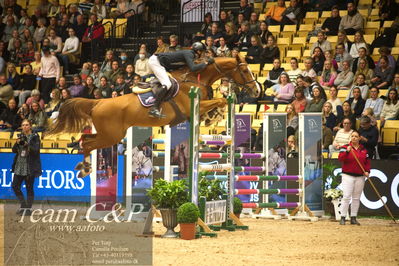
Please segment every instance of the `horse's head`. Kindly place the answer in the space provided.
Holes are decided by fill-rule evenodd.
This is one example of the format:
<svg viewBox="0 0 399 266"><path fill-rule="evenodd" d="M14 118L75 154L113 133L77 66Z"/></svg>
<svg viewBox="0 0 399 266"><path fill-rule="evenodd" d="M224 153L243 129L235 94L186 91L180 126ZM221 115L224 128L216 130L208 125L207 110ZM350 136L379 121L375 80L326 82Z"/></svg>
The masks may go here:
<svg viewBox="0 0 399 266"><path fill-rule="evenodd" d="M235 58L224 58L220 57L215 59L215 67L218 72L223 76L233 80L240 87L244 90L252 97L258 97L261 92L261 88L259 84L254 77L247 64L245 60L239 55Z"/></svg>

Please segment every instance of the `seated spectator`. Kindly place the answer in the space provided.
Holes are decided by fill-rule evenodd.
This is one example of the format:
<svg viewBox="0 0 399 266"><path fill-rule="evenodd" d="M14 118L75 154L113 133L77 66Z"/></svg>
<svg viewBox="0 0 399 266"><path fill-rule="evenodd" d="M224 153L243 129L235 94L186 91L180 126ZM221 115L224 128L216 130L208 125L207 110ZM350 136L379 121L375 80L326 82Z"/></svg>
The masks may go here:
<svg viewBox="0 0 399 266"><path fill-rule="evenodd" d="M260 33L260 22L258 18L258 14L256 12L252 12L249 21L249 25L250 29L249 30L255 35L259 35Z"/></svg>
<svg viewBox="0 0 399 266"><path fill-rule="evenodd" d="M98 87L100 90L103 97L104 98L111 98L112 89L111 88L108 83L107 78L104 76L100 78L100 86Z"/></svg>
<svg viewBox="0 0 399 266"><path fill-rule="evenodd" d="M11 40L13 31L18 29L15 21L13 17L7 17L6 25L3 32L2 39L3 42L7 43Z"/></svg>
<svg viewBox="0 0 399 266"><path fill-rule="evenodd" d="M61 93L63 89L67 89L67 86L65 77L60 77L60 78L56 86L57 90L58 89Z"/></svg>
<svg viewBox="0 0 399 266"><path fill-rule="evenodd" d="M389 66L389 62L387 57L386 56L382 56L379 61L379 65L377 65L374 72L374 76L371 80L372 86L381 89L388 89L388 88L392 82L394 75L394 69Z"/></svg>
<svg viewBox="0 0 399 266"><path fill-rule="evenodd" d="M327 98L325 91L320 84L314 81L309 77L304 77L302 82L304 87L305 87L304 93L307 100L310 101L314 98L313 93L314 88L318 88L321 95L321 98L325 100L326 102Z"/></svg>
<svg viewBox="0 0 399 266"><path fill-rule="evenodd" d="M339 28L340 30L344 30L348 35L352 35L356 33L356 31L363 30L363 19L362 15L358 12L356 5L352 2L349 2L347 5L348 14L342 17L341 22L340 20Z"/></svg>
<svg viewBox="0 0 399 266"><path fill-rule="evenodd" d="M223 77L222 79L221 77L221 84L218 86L216 90L220 93L221 96L225 98L227 97L232 90L230 82L228 78ZM221 98L221 97L213 96L216 98Z"/></svg>
<svg viewBox="0 0 399 266"><path fill-rule="evenodd" d="M373 126L377 126L377 120L374 114L373 109L369 107L370 108L365 108L362 114L362 116L366 116L370 118L371 122L372 127Z"/></svg>
<svg viewBox="0 0 399 266"><path fill-rule="evenodd" d="M207 37L205 42L205 46L206 46L205 50L212 50L212 53L216 54L217 47L214 45L214 41L212 37Z"/></svg>
<svg viewBox="0 0 399 266"><path fill-rule="evenodd" d="M27 17L24 23L19 26L18 30L19 34L21 37L23 42L27 40L33 40L33 36L35 29L34 25L33 27L33 22L31 18L29 17Z"/></svg>
<svg viewBox="0 0 399 266"><path fill-rule="evenodd" d="M54 119L58 117L58 112L61 105L61 91L57 89L53 89L50 95L51 100L50 101L47 105L46 103L44 110L47 116L48 117Z"/></svg>
<svg viewBox="0 0 399 266"><path fill-rule="evenodd" d="M263 65L265 64L269 64L273 63L275 59L280 59L280 51L276 43L275 39L273 35L270 35L267 40L267 44L263 47L263 50L261 55L262 63L261 67L263 70Z"/></svg>
<svg viewBox="0 0 399 266"><path fill-rule="evenodd" d="M7 50L11 52L13 49L14 51L14 41L16 40L20 40L20 39L19 35L18 30L13 30L12 34L12 38L9 40L8 45L8 46Z"/></svg>
<svg viewBox="0 0 399 266"><path fill-rule="evenodd" d="M98 63L93 63L92 66L92 71L90 75L93 79L94 82L93 82L96 87L99 87L100 83L100 80L103 75L104 77L104 75L101 71L100 73L100 68Z"/></svg>
<svg viewBox="0 0 399 266"><path fill-rule="evenodd" d="M61 5L59 4L59 0L54 0L53 2L52 0L52 5L50 5L47 16L53 18L53 17L57 20L56 16L59 14L60 14L61 9Z"/></svg>
<svg viewBox="0 0 399 266"><path fill-rule="evenodd" d="M134 80L134 76L136 75L134 71L134 68L132 64L128 64L125 69L124 81L129 87L133 85Z"/></svg>
<svg viewBox="0 0 399 266"><path fill-rule="evenodd" d="M269 25L280 25L280 22L281 24L283 18L283 14L286 9L284 0L278 0L277 3L278 4L273 6L266 12L265 17L266 15L266 21L268 24Z"/></svg>
<svg viewBox="0 0 399 266"><path fill-rule="evenodd" d="M291 82L287 73L283 72L284 73L281 73L278 79L278 83L272 86L273 91L274 91L273 95L274 97L273 101L275 102L282 103L288 103L292 101L294 94L295 88L293 84Z"/></svg>
<svg viewBox="0 0 399 266"><path fill-rule="evenodd" d="M116 60L115 59L112 63L112 68L110 72L105 73L105 77L106 76L108 80L111 85L111 86L115 84L117 76L122 73L121 69L119 67L119 62ZM138 62L140 61L139 59Z"/></svg>
<svg viewBox="0 0 399 266"><path fill-rule="evenodd" d="M26 100L31 94L31 92L35 89L37 82L36 77L33 73L32 67L29 64L24 67L24 71L21 77L20 91L18 105L19 107L26 102Z"/></svg>
<svg viewBox="0 0 399 266"><path fill-rule="evenodd" d="M218 24L214 22L211 26L211 31L208 32L205 36L206 39L208 39L208 37L211 37L213 41L213 46L218 47L219 45L219 38L223 36L220 30L219 29Z"/></svg>
<svg viewBox="0 0 399 266"><path fill-rule="evenodd" d="M219 42L220 46L218 47L216 51L216 55L219 57L231 57L231 52L226 43L225 37L223 36L219 38Z"/></svg>
<svg viewBox="0 0 399 266"><path fill-rule="evenodd" d="M117 91L118 95L122 95L131 93L131 91L129 87L125 82L124 80L124 76L121 74L119 74L116 79L116 81L115 85L112 90L115 91Z"/></svg>
<svg viewBox="0 0 399 266"><path fill-rule="evenodd" d="M281 74L284 70L284 68L281 68L281 63L280 59L276 58L273 62L273 69L269 71L265 81L264 83L265 89L271 87L279 82L278 81L278 80Z"/></svg>
<svg viewBox="0 0 399 266"><path fill-rule="evenodd" d="M47 1L49 0L40 0L40 2L38 6L36 7L39 9L40 9L42 15L47 16L49 10L51 6L51 4Z"/></svg>
<svg viewBox="0 0 399 266"><path fill-rule="evenodd" d="M367 54L367 48L363 47L360 47L358 50L358 57L355 58L353 62L352 68L352 72L355 74L360 64L361 59L365 60L368 67L368 69L374 69L375 67L375 65L373 59L368 55ZM354 47L355 43L354 45L351 47Z"/></svg>
<svg viewBox="0 0 399 266"><path fill-rule="evenodd" d="M105 29L103 25L98 21L97 16L96 14L92 14L91 13L90 18L91 26L87 27L85 32L82 38L82 42L84 43L84 47L82 47L83 50L88 51L90 50L91 60L96 60L102 52L102 48L104 43L104 37Z"/></svg>
<svg viewBox="0 0 399 266"><path fill-rule="evenodd" d="M36 133L38 132L42 132L46 130L47 118L47 116L43 109L40 106L38 102L34 101L32 104L30 111L29 117L28 118L32 123L32 131Z"/></svg>
<svg viewBox="0 0 399 266"><path fill-rule="evenodd" d="M312 45L311 52L313 54L316 47L322 48L320 49L323 51L330 51L332 50L331 45L332 44L328 41L326 36L323 31L319 31L317 34L317 41Z"/></svg>
<svg viewBox="0 0 399 266"><path fill-rule="evenodd" d="M340 72L343 71L343 62L347 61L351 67L352 62L352 58L349 53L345 51L344 46L343 44L337 44L336 49L336 54L335 59L338 65L338 69L336 69Z"/></svg>
<svg viewBox="0 0 399 266"><path fill-rule="evenodd" d="M211 26L213 22L212 14L209 12L204 15L204 21L202 25L201 24L200 32L197 33L195 38L197 42L204 39L206 34L210 31L211 31Z"/></svg>
<svg viewBox="0 0 399 266"><path fill-rule="evenodd" d="M64 14L63 13L61 23L60 21L57 33L57 36L59 36L62 38L63 42L69 37L68 33L68 29L73 27L73 26L69 21L69 16L66 14Z"/></svg>
<svg viewBox="0 0 399 266"><path fill-rule="evenodd" d="M287 136L295 135L296 131L298 127L298 116L293 105L292 104L288 104L285 110L287 114Z"/></svg>
<svg viewBox="0 0 399 266"><path fill-rule="evenodd" d="M240 51L238 47L234 47L231 52L231 58L234 58L241 57L240 55Z"/></svg>
<svg viewBox="0 0 399 266"><path fill-rule="evenodd" d="M399 91L399 73L396 73L394 76L394 77L393 81L391 85L388 89L397 89L395 90ZM388 94L387 95L388 97Z"/></svg>
<svg viewBox="0 0 399 266"><path fill-rule="evenodd" d="M41 93L45 103L49 103L50 94L51 90L55 87L58 80L60 76L60 68L59 63L56 57L50 54L50 51L48 47L42 47L42 51L44 55L41 59L41 66L40 71L38 75L41 77L40 88Z"/></svg>
<svg viewBox="0 0 399 266"><path fill-rule="evenodd" d="M353 72L351 72L350 67L350 62L348 61L344 61L342 64L342 70L337 76L334 82L334 84L337 88L338 90L343 89L349 89L353 82L354 76Z"/></svg>
<svg viewBox="0 0 399 266"><path fill-rule="evenodd" d="M287 139L287 157L290 158L298 158L298 151L295 136L293 135L289 135Z"/></svg>
<svg viewBox="0 0 399 266"><path fill-rule="evenodd" d="M181 50L181 46L178 43L178 36L176 35L171 35L169 38L170 44L168 48L168 52L172 52L176 51Z"/></svg>
<svg viewBox="0 0 399 266"><path fill-rule="evenodd" d="M80 58L79 57L80 53L79 52L79 39L75 36L75 32L73 28L70 28L68 31L70 36L65 42L64 46L62 50L62 54L59 55L59 57L63 63L64 69L65 74L68 75L70 70L70 64L73 63L75 64L79 62Z"/></svg>
<svg viewBox="0 0 399 266"><path fill-rule="evenodd" d="M369 86L371 86L371 79L372 79L374 75L374 71L371 69L369 69L367 62L365 59L359 59L359 64L357 70L356 69L354 80L356 80L358 75L362 74L365 78L365 83Z"/></svg>
<svg viewBox="0 0 399 266"><path fill-rule="evenodd" d="M6 109L7 105L8 105L8 101L14 97L14 94L13 89L11 85L7 83L7 80L5 75L0 73L0 112L2 112L2 110Z"/></svg>
<svg viewBox="0 0 399 266"><path fill-rule="evenodd" d="M27 104L23 104L18 110L17 113L19 117L19 120L22 121L25 119L28 119L30 112L30 108ZM20 124L19 127L16 129L19 130L20 128Z"/></svg>
<svg viewBox="0 0 399 266"><path fill-rule="evenodd" d="M20 125L22 120L21 119L17 112L18 112L18 110L16 102L14 99L10 99L8 102L7 108L2 112L0 112L0 131L5 132L11 132L16 130Z"/></svg>
<svg viewBox="0 0 399 266"><path fill-rule="evenodd" d="M238 11L238 14L242 14L244 16L245 20L250 20L250 17L253 12L253 8L248 2L248 0L240 0L240 7Z"/></svg>
<svg viewBox="0 0 399 266"><path fill-rule="evenodd" d="M82 12L84 15L88 15L90 12L90 11L94 5L93 3L92 3L88 0L83 0L82 2L81 0L78 6L78 7Z"/></svg>
<svg viewBox="0 0 399 266"><path fill-rule="evenodd" d="M378 120L379 118L384 104L384 100L378 97L379 93L379 89L375 87L372 87L370 90L370 98L366 100L365 106L363 112L364 113L367 108L371 108L373 111L373 113Z"/></svg>
<svg viewBox="0 0 399 266"><path fill-rule="evenodd" d="M32 34L31 34L29 29L25 29L25 31L24 29L22 35L20 39L21 39L22 45L23 48L27 48L27 44L30 40L34 45L35 47L35 42L33 38Z"/></svg>
<svg viewBox="0 0 399 266"><path fill-rule="evenodd" d="M61 105L67 101L68 100L72 98L69 90L67 89L62 89L61 92Z"/></svg>
<svg viewBox="0 0 399 266"><path fill-rule="evenodd" d="M281 25L281 32L283 29L284 25L297 25L300 19L301 19L301 15L302 11L300 6L298 5L298 1L296 0L290 0L290 5L286 8L282 14L282 19L280 23Z"/></svg>
<svg viewBox="0 0 399 266"><path fill-rule="evenodd" d="M91 76L87 76L87 78L85 82L85 89L83 89L87 92L88 98L93 99L94 99L94 91L98 88L94 85L94 81L92 77Z"/></svg>
<svg viewBox="0 0 399 266"><path fill-rule="evenodd" d="M305 109L305 112L321 112L324 104L325 103L325 99L322 98L321 92L321 88L317 87L314 87L313 90L313 98L307 105Z"/></svg>
<svg viewBox="0 0 399 266"><path fill-rule="evenodd" d="M322 113L322 117L323 117L325 122L325 126L329 128L332 131L336 125L337 121L337 117L333 114L332 109L333 108L331 103L327 101L327 102L324 103Z"/></svg>
<svg viewBox="0 0 399 266"><path fill-rule="evenodd" d="M328 60L330 60L332 64L332 65L336 71L338 67L338 65L336 61L332 52L333 51L325 51L323 52L324 54L326 62Z"/></svg>
<svg viewBox="0 0 399 266"><path fill-rule="evenodd" d="M380 115L381 125L382 128L386 120L397 120L398 118L399 110L398 91L394 89L390 89L388 92L388 96L387 100L384 104Z"/></svg>
<svg viewBox="0 0 399 266"><path fill-rule="evenodd" d="M164 41L162 36L158 36L160 37L157 37L157 48L155 52L153 53L155 54L164 53L168 51L168 46Z"/></svg>
<svg viewBox="0 0 399 266"><path fill-rule="evenodd" d="M327 127L324 120L322 120L322 138L323 152L329 150L329 146L333 143L333 133L331 129Z"/></svg>
<svg viewBox="0 0 399 266"><path fill-rule="evenodd" d="M332 107L332 111L335 116L338 116L338 113L341 112L342 112L342 104L341 100L337 97L338 91L336 87L335 86L331 86L329 90L330 95L330 99L327 102L331 103Z"/></svg>
<svg viewBox="0 0 399 266"><path fill-rule="evenodd" d="M94 99L102 99L103 97L101 93L101 90L99 89L95 89L93 95L94 93Z"/></svg>
<svg viewBox="0 0 399 266"><path fill-rule="evenodd" d="M323 23L321 27L321 28L326 35L331 36L335 36L338 34L339 26L341 19L340 15L339 14L339 10L337 6L333 6L331 10L331 17L328 17ZM322 50L325 51L325 49Z"/></svg>
<svg viewBox="0 0 399 266"><path fill-rule="evenodd" d="M25 103L31 108L33 102L37 102L43 110L45 103L41 96L40 91L37 89L33 89L31 93L31 97L28 98Z"/></svg>
<svg viewBox="0 0 399 266"><path fill-rule="evenodd" d="M374 126L371 125L371 119L367 116L362 116L360 119L360 129L359 127L360 142L366 149L369 157L370 159L374 158L375 153L375 149L377 145L378 141L379 135L378 129Z"/></svg>
<svg viewBox="0 0 399 266"><path fill-rule="evenodd" d="M345 101L342 105L342 113L338 113L337 120L337 125L338 126L334 127L334 132L336 132L340 129L343 128L343 120L347 118L351 121L351 123L352 129L356 129L356 118L352 111L351 107L351 103L348 102L350 101Z"/></svg>
<svg viewBox="0 0 399 266"><path fill-rule="evenodd" d="M343 124L343 128L339 129L335 136L333 143L329 148L329 156L331 157L333 153L338 152L339 152L340 147L349 143L350 141L350 137L353 131L352 127L352 123L350 119L346 118L344 118L342 124Z"/></svg>
<svg viewBox="0 0 399 266"><path fill-rule="evenodd" d="M359 74L353 84L347 96L346 100L347 100L352 97L353 97L353 91L355 88L359 88L361 92L361 97L365 100L367 100L369 92L369 88L367 84L365 82L365 77L363 74Z"/></svg>
<svg viewBox="0 0 399 266"><path fill-rule="evenodd" d="M291 70L287 71L287 73L291 81L295 84L297 78L302 72L303 71L298 68L298 62L297 58L293 57L295 58L291 58L290 62Z"/></svg>
<svg viewBox="0 0 399 266"><path fill-rule="evenodd" d="M38 26L35 30L33 37L36 43L41 43L45 37L46 29L46 22L45 18L39 18L37 24L38 22Z"/></svg>
<svg viewBox="0 0 399 266"><path fill-rule="evenodd" d="M304 77L309 77L313 80L315 80L317 76L317 74L313 68L313 63L314 63L312 58L308 57L309 58L306 58L304 62L305 68L302 73L301 75Z"/></svg>
<svg viewBox="0 0 399 266"><path fill-rule="evenodd" d="M112 62L114 59L114 55L112 50L108 50L106 53L105 58L101 66L100 71L104 74L110 71L111 71L112 67Z"/></svg>
<svg viewBox="0 0 399 266"><path fill-rule="evenodd" d="M123 51L121 51L119 57L119 64L122 69L125 69L128 64L130 63L128 59L127 53Z"/></svg>
<svg viewBox="0 0 399 266"><path fill-rule="evenodd" d="M323 69L325 58L324 54L320 47L316 47L313 51L312 57L313 61L313 69L316 73L319 76L323 70Z"/></svg>
<svg viewBox="0 0 399 266"><path fill-rule="evenodd" d="M21 63L21 65L26 65L31 63L35 61L35 50L33 41L29 41L27 42L27 46L24 50L23 53L23 57Z"/></svg>
<svg viewBox="0 0 399 266"><path fill-rule="evenodd" d="M8 17L12 17L16 23L17 24L19 20L18 20L17 16L13 13L13 9L9 7L5 7L4 9L4 13L5 13L3 18L2 21L5 25L7 23L7 19Z"/></svg>
<svg viewBox="0 0 399 266"><path fill-rule="evenodd" d="M249 31L249 24L247 21L243 21L245 22L241 23L241 27L238 32L239 33L238 38L238 42L236 43L242 52L243 51L247 51L248 49L251 45L251 38L253 34Z"/></svg>
<svg viewBox="0 0 399 266"><path fill-rule="evenodd" d="M262 50L263 50L261 45L260 38L256 35L255 35L251 37L251 45L248 49L247 55L246 55L245 59L247 63L252 64L260 64L261 62L261 58Z"/></svg>
<svg viewBox="0 0 399 266"><path fill-rule="evenodd" d="M69 91L72 98L79 97L88 98L88 94L86 90L85 91L85 87L82 83L82 80L80 76L81 75L75 74L73 77L73 85L68 88Z"/></svg>
<svg viewBox="0 0 399 266"><path fill-rule="evenodd" d="M238 41L238 37L235 26L233 22L227 22L224 27L225 29L223 36L226 41L226 45L231 49L233 49Z"/></svg>
<svg viewBox="0 0 399 266"><path fill-rule="evenodd" d="M142 82L142 78L137 74L135 74L133 78L133 86L136 86L140 83L138 82Z"/></svg>
<svg viewBox="0 0 399 266"><path fill-rule="evenodd" d="M77 4L75 3L73 3L69 5L69 22L72 24L76 24L77 22L77 17L80 15L82 15L81 10L79 10Z"/></svg>
<svg viewBox="0 0 399 266"><path fill-rule="evenodd" d="M378 51L381 56L381 57L386 56L388 59L388 65L393 69L395 69L396 66L395 59L391 54L391 52L390 48L383 46L384 47L380 47ZM378 61L377 66L379 66L379 62Z"/></svg>
<svg viewBox="0 0 399 266"><path fill-rule="evenodd" d="M296 113L304 112L307 104L307 101L304 94L304 88L302 87L297 87L294 92L294 95L295 97L292 103L291 104L294 108Z"/></svg>
<svg viewBox="0 0 399 266"><path fill-rule="evenodd" d="M273 36L273 35L268 29L268 24L264 21L260 21L259 28L260 26L259 36L261 40L262 45L264 48L266 44L269 36Z"/></svg>
<svg viewBox="0 0 399 266"><path fill-rule="evenodd" d="M24 51L22 48L21 40L17 39L14 43L14 48L10 53L10 62L14 63L15 65L19 65L23 62L24 58Z"/></svg>
<svg viewBox="0 0 399 266"><path fill-rule="evenodd" d="M142 43L139 48L137 53L134 58L133 63L135 65L138 59L139 60L140 58L140 50L144 50L145 58L148 58L152 55L148 52L147 45L144 43Z"/></svg>
<svg viewBox="0 0 399 266"><path fill-rule="evenodd" d="M81 77L83 82L85 82L88 76L91 74L92 66L91 62L85 62L84 64L83 62L82 68L79 74Z"/></svg>
<svg viewBox="0 0 399 266"><path fill-rule="evenodd" d="M91 7L90 12L96 14L99 20L101 20L105 19L107 14L106 10L106 6L102 3L102 0L94 0L94 5Z"/></svg>
<svg viewBox="0 0 399 266"><path fill-rule="evenodd" d="M122 95L119 95L117 91L112 91L111 96L111 98L115 98L120 96Z"/></svg>
<svg viewBox="0 0 399 266"><path fill-rule="evenodd" d="M330 89L334 84L334 82L337 76L337 73L333 66L331 61L330 60L326 60L324 63L324 67L319 80L320 85L323 86L324 89Z"/></svg>
<svg viewBox="0 0 399 266"><path fill-rule="evenodd" d="M145 52L144 50L140 50L139 55L140 59L138 60L137 61L135 65L135 73L141 76L142 79L144 80L149 77L152 73L152 72L148 64L148 58L145 57Z"/></svg>
<svg viewBox="0 0 399 266"><path fill-rule="evenodd" d="M33 72L34 75L38 76L40 72L41 68L41 53L37 51L36 53L35 51L34 57L34 61L31 63L29 64L32 66Z"/></svg>
<svg viewBox="0 0 399 266"><path fill-rule="evenodd" d="M15 97L19 96L20 92L19 87L20 89L20 75L16 72L16 68L14 64L12 63L8 63L6 73L7 83L11 85L14 91L14 97Z"/></svg>
<svg viewBox="0 0 399 266"><path fill-rule="evenodd" d="M364 39L363 34L361 31L357 31L354 36L354 41L349 52L352 57L353 58L355 59L359 57L359 49L362 48L366 49L367 52L367 45Z"/></svg>
<svg viewBox="0 0 399 266"><path fill-rule="evenodd" d="M353 97L349 98L348 101L351 105L351 107L352 111L355 116L355 118L359 118L362 114L365 105L365 101L361 96L361 92L359 87L355 87L353 90Z"/></svg>
<svg viewBox="0 0 399 266"><path fill-rule="evenodd" d="M229 16L225 10L221 10L219 14L219 25L221 30L224 31L226 23L230 22L231 20Z"/></svg>

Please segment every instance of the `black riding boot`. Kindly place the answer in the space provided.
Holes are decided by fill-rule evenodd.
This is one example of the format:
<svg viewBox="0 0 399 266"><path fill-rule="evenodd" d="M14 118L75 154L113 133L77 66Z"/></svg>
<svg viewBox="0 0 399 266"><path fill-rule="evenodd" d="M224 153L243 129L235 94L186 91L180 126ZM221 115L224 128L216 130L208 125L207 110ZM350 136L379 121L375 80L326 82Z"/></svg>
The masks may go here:
<svg viewBox="0 0 399 266"><path fill-rule="evenodd" d="M346 217L342 216L339 224L341 225L345 225L345 218Z"/></svg>
<svg viewBox="0 0 399 266"><path fill-rule="evenodd" d="M357 221L356 216L355 217L351 217L351 219L350 223L353 225L359 225L361 224Z"/></svg>
<svg viewBox="0 0 399 266"><path fill-rule="evenodd" d="M160 110L159 110L163 99L167 93L168 91L166 87L167 86L160 86L155 92L155 100L154 105L150 108L149 112L149 116L151 117L160 118L165 118L166 116L162 114Z"/></svg>

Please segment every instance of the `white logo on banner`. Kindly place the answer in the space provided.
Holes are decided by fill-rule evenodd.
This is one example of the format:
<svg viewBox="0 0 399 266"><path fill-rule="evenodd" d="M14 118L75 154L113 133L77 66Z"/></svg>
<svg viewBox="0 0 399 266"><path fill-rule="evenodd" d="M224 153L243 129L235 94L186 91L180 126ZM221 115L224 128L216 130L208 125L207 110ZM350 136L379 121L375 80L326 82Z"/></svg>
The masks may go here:
<svg viewBox="0 0 399 266"><path fill-rule="evenodd" d="M319 132L320 128L318 125L316 120L314 119L310 119L308 120L309 132Z"/></svg>
<svg viewBox="0 0 399 266"><path fill-rule="evenodd" d="M244 120L245 119L239 118L237 119L236 120L236 130L239 131L245 131L247 130L247 126Z"/></svg>
<svg viewBox="0 0 399 266"><path fill-rule="evenodd" d="M280 120L278 119L274 119L272 120L273 126L273 131L276 132L282 132L283 128L283 125L282 125Z"/></svg>

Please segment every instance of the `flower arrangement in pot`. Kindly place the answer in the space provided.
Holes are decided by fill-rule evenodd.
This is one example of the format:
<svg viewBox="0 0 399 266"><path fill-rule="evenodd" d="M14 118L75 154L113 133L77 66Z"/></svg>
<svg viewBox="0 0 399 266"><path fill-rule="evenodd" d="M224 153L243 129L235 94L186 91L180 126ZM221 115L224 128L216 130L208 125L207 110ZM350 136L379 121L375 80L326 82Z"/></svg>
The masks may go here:
<svg viewBox="0 0 399 266"><path fill-rule="evenodd" d="M233 212L236 217L239 218L242 211L243 207L242 201L239 198L235 197L234 196L233 205Z"/></svg>
<svg viewBox="0 0 399 266"><path fill-rule="evenodd" d="M153 188L149 189L147 193L151 199L154 206L161 211L163 225L167 228L167 232L161 237L170 238L174 238L178 236L174 231L174 229L177 225L177 210L180 206L188 201L188 194L187 189L186 180L177 180L172 182L168 182L163 179L159 179L154 182Z"/></svg>
<svg viewBox="0 0 399 266"><path fill-rule="evenodd" d="M200 212L198 208L194 203L188 202L182 205L178 208L177 215L177 220L180 225L180 237L185 240L191 240L195 238L196 228L196 223L200 215Z"/></svg>

